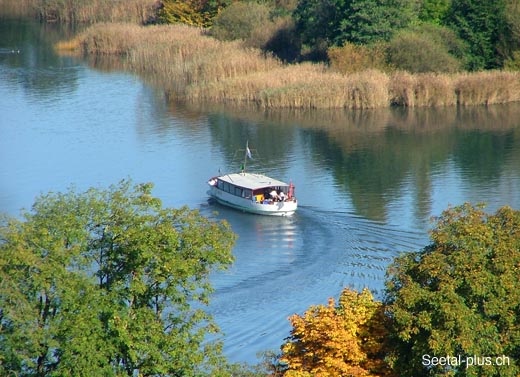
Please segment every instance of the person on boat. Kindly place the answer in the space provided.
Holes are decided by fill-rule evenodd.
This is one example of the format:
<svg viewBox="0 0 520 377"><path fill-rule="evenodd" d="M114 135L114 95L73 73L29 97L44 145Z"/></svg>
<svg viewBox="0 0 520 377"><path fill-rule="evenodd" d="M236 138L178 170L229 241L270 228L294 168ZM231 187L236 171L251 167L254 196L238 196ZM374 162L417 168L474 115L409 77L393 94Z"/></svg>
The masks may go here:
<svg viewBox="0 0 520 377"><path fill-rule="evenodd" d="M274 188L270 193L270 195L274 201L277 201L279 198L277 191Z"/></svg>
<svg viewBox="0 0 520 377"><path fill-rule="evenodd" d="M282 191L280 191L279 197L280 201L283 201L281 202L285 201L286 197L285 193Z"/></svg>

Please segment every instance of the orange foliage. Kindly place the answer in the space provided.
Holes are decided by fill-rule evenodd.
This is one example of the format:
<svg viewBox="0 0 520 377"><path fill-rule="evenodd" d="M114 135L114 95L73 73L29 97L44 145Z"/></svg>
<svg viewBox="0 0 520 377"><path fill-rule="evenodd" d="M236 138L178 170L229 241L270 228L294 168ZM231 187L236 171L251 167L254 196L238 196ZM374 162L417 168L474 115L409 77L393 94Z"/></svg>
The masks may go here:
<svg viewBox="0 0 520 377"><path fill-rule="evenodd" d="M392 373L384 359L387 350L386 341L388 333L382 303L374 301L370 291L366 288L360 293L344 288L336 307L334 299L330 298L327 306L320 305L310 307L302 316L295 314L289 318L293 328L289 341L282 346L282 356L279 361L287 364L287 369L283 375L289 377L324 376L392 376Z"/></svg>

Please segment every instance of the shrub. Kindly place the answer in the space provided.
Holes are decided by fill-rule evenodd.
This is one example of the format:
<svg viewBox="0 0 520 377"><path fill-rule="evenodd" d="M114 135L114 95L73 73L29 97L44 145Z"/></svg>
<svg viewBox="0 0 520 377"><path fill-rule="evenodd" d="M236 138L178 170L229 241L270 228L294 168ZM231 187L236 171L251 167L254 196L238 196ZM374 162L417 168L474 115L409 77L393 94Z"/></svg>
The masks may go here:
<svg viewBox="0 0 520 377"><path fill-rule="evenodd" d="M331 68L335 71L343 73L349 73L361 71L371 68L378 69L385 69L385 59L383 50L379 44L369 45L358 45L347 42L341 47L333 47L327 50L327 54L330 62Z"/></svg>
<svg viewBox="0 0 520 377"><path fill-rule="evenodd" d="M194 26L205 27L209 27L218 13L222 11L229 2L229 0L212 1L210 0L162 0L162 7L158 13L159 21L163 23L182 23Z"/></svg>
<svg viewBox="0 0 520 377"><path fill-rule="evenodd" d="M510 71L520 71L520 50L517 50L512 53L511 57L505 60L504 65L504 69Z"/></svg>
<svg viewBox="0 0 520 377"><path fill-rule="evenodd" d="M431 72L456 72L461 70L462 66L461 60L459 59L450 52L450 46L428 31L417 34L416 30L407 30L398 34L388 43L387 50L387 58L388 64L398 69L414 73Z"/></svg>
<svg viewBox="0 0 520 377"><path fill-rule="evenodd" d="M211 31L211 35L220 40L233 40L238 39L249 40L256 29L264 27L270 22L269 17L270 8L264 4L236 2L226 8L216 17Z"/></svg>

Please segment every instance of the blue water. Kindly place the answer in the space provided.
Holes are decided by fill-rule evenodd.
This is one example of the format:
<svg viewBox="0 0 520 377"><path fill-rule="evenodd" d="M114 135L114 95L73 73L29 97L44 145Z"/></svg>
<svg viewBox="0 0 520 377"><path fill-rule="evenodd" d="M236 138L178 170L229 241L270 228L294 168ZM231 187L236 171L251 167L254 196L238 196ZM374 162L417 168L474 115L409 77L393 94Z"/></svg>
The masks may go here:
<svg viewBox="0 0 520 377"><path fill-rule="evenodd" d="M8 24L2 21L0 43L0 211L17 217L21 207L29 208L37 195L51 191L63 191L74 185L80 191L92 186L105 187L126 178L155 184L154 193L168 206L187 205L210 217L228 220L238 237L233 252L237 260L229 270L211 275L216 290L209 309L222 330L226 356L233 361L257 362L256 352L278 349L291 329L286 318L316 304L325 304L328 297L337 297L343 287L369 288L381 299L387 266L398 253L421 249L427 244L431 218L449 206L469 202L486 202L490 211L507 204L520 209L520 106L512 105L470 109L406 110L401 109L357 112L265 112L250 110L169 104L159 90L128 72L96 68L83 59L56 56L48 39L55 34L34 24ZM238 170L242 157L235 154L248 140L254 153L249 168L295 184L300 206L293 218L273 218L245 214L208 202L206 180L218 172Z"/></svg>

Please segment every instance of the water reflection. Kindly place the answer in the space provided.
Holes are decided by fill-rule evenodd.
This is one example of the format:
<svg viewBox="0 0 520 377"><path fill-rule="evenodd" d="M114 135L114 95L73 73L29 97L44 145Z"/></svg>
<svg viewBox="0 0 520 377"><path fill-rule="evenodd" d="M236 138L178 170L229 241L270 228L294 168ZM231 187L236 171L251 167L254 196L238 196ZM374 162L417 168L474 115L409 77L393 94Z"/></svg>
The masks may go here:
<svg viewBox="0 0 520 377"><path fill-rule="evenodd" d="M233 361L256 361L255 352L279 347L289 330L288 316L315 304L324 303L346 286L358 289L369 287L379 298L382 293L386 267L398 253L421 249L427 242L428 217L438 214L449 205L466 201L490 203L490 211L504 203L520 209L520 104L466 109L390 109L366 111L278 111L173 103L159 89L145 84L133 75L119 72L124 62L107 59L93 59L88 62L55 56L40 31L22 24L17 31L3 29L9 37L0 40L0 75L9 79L0 81L0 211L15 214L20 207L29 207L39 192L66 190L73 183L81 190L94 186L107 186L129 176L138 182L155 182L154 192L168 207L186 205L200 210L205 216L227 220L239 237L234 251L236 262L230 270L212 275L212 282L216 288L210 310L225 334L225 354ZM208 202L205 181L219 170L232 171L238 169L243 157L235 153L247 140L256 152L249 168L295 183L300 206L294 217L277 219L248 215ZM12 55L10 49L25 42L31 52Z"/></svg>
<svg viewBox="0 0 520 377"><path fill-rule="evenodd" d="M433 212L438 214L441 208L433 208L435 188L432 182L451 166L459 171L464 184L475 189L496 184L507 171L520 171L520 159L518 159L520 104L488 107L427 109L392 109L361 111L246 112L212 107L206 108L212 136L216 143L223 146L230 164L236 147L246 139L252 140L267 151L266 160L268 166L282 164L284 173L295 158L294 153L307 153L315 165L331 173L336 187L347 196L356 214L374 221L387 221L395 199L409 195L409 206L414 212L417 223L426 223ZM496 201L484 193L480 201ZM454 200L441 205L460 204ZM514 204L519 200L511 197ZM319 183L304 179L304 182ZM299 152L294 151L299 148L304 148Z"/></svg>
<svg viewBox="0 0 520 377"><path fill-rule="evenodd" d="M70 57L60 58L53 50L53 43L59 39L70 35L73 31L68 31L57 25L41 25L32 21L0 19L0 60L0 65L12 68L8 70L2 70L2 79L21 86L28 96L36 100L45 100L59 93L70 93L75 89L78 73L76 59Z"/></svg>

